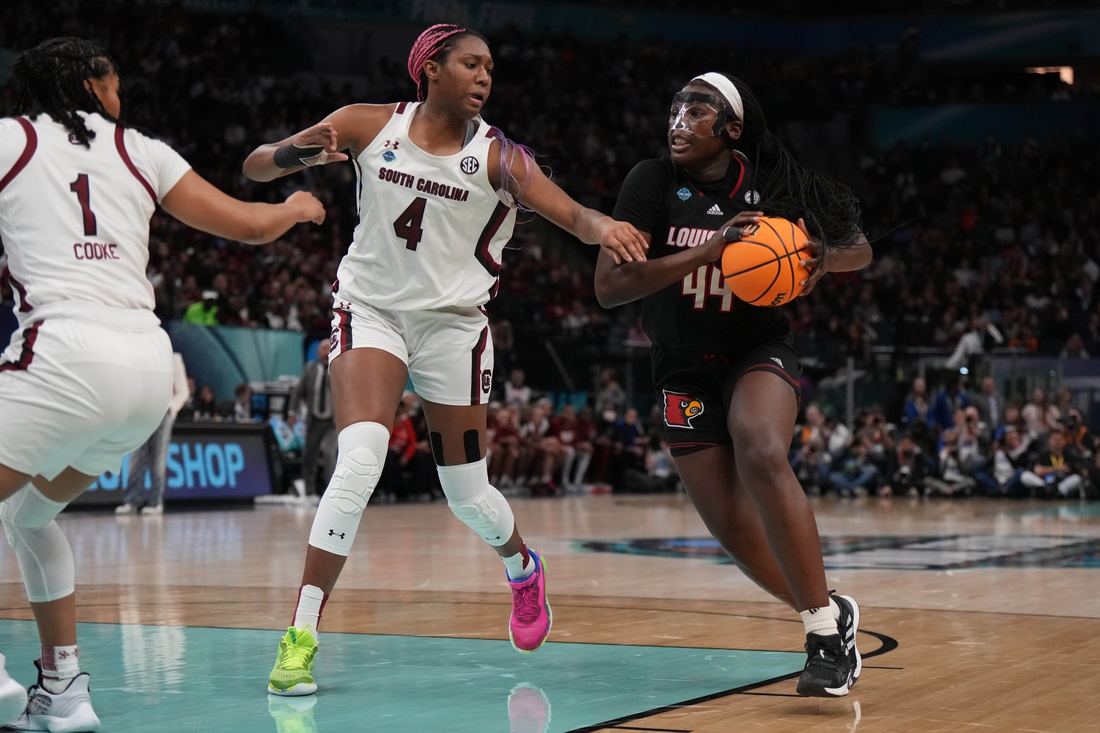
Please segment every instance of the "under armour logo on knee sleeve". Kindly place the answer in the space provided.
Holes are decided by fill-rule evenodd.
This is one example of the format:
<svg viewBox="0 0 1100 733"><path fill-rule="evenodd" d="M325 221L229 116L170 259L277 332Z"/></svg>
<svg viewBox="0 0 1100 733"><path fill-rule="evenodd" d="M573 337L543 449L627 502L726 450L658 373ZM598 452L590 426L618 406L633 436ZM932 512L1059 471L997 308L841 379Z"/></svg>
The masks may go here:
<svg viewBox="0 0 1100 733"><path fill-rule="evenodd" d="M346 533L340 532L342 533L336 533L334 529L330 529L328 534L330 535L328 536L334 536L338 535L339 536L341 540L345 538Z"/></svg>

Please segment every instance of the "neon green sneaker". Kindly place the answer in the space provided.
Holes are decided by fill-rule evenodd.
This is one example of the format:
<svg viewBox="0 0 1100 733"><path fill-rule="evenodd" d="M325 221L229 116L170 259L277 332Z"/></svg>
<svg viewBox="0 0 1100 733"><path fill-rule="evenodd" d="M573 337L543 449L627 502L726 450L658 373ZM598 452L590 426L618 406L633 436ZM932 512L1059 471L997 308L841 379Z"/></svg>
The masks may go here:
<svg viewBox="0 0 1100 733"><path fill-rule="evenodd" d="M317 689L312 673L318 645L313 634L313 627L308 625L300 628L290 627L280 641L276 664L269 676L268 694L284 696L297 696L314 694Z"/></svg>

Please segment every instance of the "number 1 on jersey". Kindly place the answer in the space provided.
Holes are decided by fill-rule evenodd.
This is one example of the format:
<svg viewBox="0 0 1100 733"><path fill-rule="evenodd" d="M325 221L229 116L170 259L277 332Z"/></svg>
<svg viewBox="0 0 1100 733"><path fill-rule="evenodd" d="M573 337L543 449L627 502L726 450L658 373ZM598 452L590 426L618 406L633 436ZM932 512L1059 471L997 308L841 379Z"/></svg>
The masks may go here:
<svg viewBox="0 0 1100 733"><path fill-rule="evenodd" d="M393 225L394 231L398 237L405 240L407 249L415 251L423 236L422 224L426 202L425 197L417 197L400 215Z"/></svg>
<svg viewBox="0 0 1100 733"><path fill-rule="evenodd" d="M95 236L97 233L97 227L96 218L90 207L90 191L89 176L83 173L78 175L76 181L72 182L69 189L76 194L82 210L84 231L85 236Z"/></svg>

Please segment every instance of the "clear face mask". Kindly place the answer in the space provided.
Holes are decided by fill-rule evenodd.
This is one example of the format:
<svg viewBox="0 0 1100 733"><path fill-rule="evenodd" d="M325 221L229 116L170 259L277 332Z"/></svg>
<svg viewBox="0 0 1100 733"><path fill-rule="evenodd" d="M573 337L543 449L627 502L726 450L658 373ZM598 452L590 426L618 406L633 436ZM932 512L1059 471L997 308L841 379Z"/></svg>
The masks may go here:
<svg viewBox="0 0 1100 733"><path fill-rule="evenodd" d="M674 96L670 111L669 132L682 131L692 134L707 134L714 136L720 134L727 117L724 105L713 95L695 92L681 92Z"/></svg>

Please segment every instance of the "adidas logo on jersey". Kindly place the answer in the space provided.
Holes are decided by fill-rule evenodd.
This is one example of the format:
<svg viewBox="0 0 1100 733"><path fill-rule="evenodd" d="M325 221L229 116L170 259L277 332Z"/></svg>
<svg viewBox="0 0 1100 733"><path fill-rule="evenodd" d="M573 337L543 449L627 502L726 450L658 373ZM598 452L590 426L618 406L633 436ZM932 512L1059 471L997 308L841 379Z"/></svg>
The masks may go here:
<svg viewBox="0 0 1100 733"><path fill-rule="evenodd" d="M783 364L780 358L774 356L769 358L782 368L784 368Z"/></svg>
<svg viewBox="0 0 1100 733"><path fill-rule="evenodd" d="M719 206L715 203L706 213L709 215L720 215L718 216L724 215L724 213Z"/></svg>

